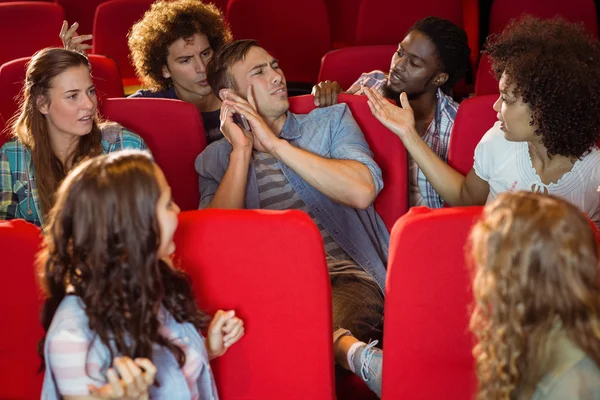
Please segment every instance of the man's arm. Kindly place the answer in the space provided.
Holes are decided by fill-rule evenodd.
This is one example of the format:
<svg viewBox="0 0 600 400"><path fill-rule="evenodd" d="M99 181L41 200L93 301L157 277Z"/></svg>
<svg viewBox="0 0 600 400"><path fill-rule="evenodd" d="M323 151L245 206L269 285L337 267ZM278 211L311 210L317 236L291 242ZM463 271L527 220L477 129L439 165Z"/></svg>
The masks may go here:
<svg viewBox="0 0 600 400"><path fill-rule="evenodd" d="M245 208L245 195L248 171L251 157L251 151L250 153L235 149L231 152L229 165L211 201L205 208L237 209L241 209Z"/></svg>
<svg viewBox="0 0 600 400"><path fill-rule="evenodd" d="M325 158L295 147L284 140L278 139L272 150L271 154L292 169L310 185L334 201L354 208L365 209L372 204L376 196L376 189L370 170L363 164L357 161L332 159Z"/></svg>
<svg viewBox="0 0 600 400"><path fill-rule="evenodd" d="M252 136L249 132L245 132L233 122L232 113L232 108L225 105L221 107L220 121L221 119L221 130L226 138L232 146L232 150L229 157L229 164L222 180L218 182L218 186L211 200L204 208L239 209L245 208L245 196L249 166L251 161L253 144ZM204 179L201 175L200 180Z"/></svg>

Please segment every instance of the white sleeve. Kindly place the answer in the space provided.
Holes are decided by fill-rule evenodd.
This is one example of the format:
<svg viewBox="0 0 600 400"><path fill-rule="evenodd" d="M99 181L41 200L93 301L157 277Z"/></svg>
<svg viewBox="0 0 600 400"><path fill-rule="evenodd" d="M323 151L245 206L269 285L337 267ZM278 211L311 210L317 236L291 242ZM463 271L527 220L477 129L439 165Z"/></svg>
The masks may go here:
<svg viewBox="0 0 600 400"><path fill-rule="evenodd" d="M90 344L85 335L81 330L70 328L60 330L47 339L48 351L47 350L46 368L50 369L57 388L62 396L85 396L89 395L88 384L92 384L96 386L103 386L107 380L100 381L90 376L101 377L100 371L101 367L98 362L93 362L93 357L89 357L90 348Z"/></svg>
<svg viewBox="0 0 600 400"><path fill-rule="evenodd" d="M474 154L474 162L473 167L478 177L487 182L490 180L495 167L494 163L495 159L494 154L503 147L498 145L500 140L504 140L504 134L500 128L499 122L498 122L492 126L481 139L476 148Z"/></svg>

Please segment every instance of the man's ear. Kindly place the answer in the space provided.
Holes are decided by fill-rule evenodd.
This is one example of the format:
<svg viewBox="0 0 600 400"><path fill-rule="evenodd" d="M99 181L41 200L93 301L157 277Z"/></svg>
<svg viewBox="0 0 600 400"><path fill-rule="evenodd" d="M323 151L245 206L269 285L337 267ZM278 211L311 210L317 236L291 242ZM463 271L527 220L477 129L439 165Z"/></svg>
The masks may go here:
<svg viewBox="0 0 600 400"><path fill-rule="evenodd" d="M224 101L225 99L226 93L231 89L225 88L223 88L219 90L219 97L221 101Z"/></svg>
<svg viewBox="0 0 600 400"><path fill-rule="evenodd" d="M433 81L433 82L436 87L440 87L446 83L449 77L449 74L445 72L444 72L437 74L437 75Z"/></svg>
<svg viewBox="0 0 600 400"><path fill-rule="evenodd" d="M49 105L50 105L48 100L45 96L41 95L39 95L36 100L36 105L38 109L42 114L47 115L48 113Z"/></svg>
<svg viewBox="0 0 600 400"><path fill-rule="evenodd" d="M169 70L167 66L168 65L164 65L162 69L162 74L165 79L167 79L171 78L171 75Z"/></svg>

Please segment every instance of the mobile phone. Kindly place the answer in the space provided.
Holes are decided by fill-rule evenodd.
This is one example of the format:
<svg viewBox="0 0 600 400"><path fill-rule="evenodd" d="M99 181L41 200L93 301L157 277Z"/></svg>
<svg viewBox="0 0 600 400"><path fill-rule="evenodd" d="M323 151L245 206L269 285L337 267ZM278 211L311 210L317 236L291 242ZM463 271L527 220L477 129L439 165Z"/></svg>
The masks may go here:
<svg viewBox="0 0 600 400"><path fill-rule="evenodd" d="M232 118L233 116L233 121L242 129L247 131L251 131L251 128L246 118L241 114L237 113L233 113Z"/></svg>

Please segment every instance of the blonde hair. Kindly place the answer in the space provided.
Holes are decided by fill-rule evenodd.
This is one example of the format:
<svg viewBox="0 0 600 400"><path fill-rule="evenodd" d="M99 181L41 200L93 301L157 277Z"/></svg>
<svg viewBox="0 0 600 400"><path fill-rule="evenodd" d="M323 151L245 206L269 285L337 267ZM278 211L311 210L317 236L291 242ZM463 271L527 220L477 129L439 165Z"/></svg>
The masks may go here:
<svg viewBox="0 0 600 400"><path fill-rule="evenodd" d="M547 350L548 338L557 322L561 323L563 332L600 367L600 293L598 263L599 256L595 233L588 219L574 206L558 198L527 192L504 194L485 208L483 217L475 226L470 236L471 253L476 267L473 285L475 308L471 318L471 329L479 340L473 351L479 383L477 399L530 399L538 382L547 372L549 357Z"/></svg>

